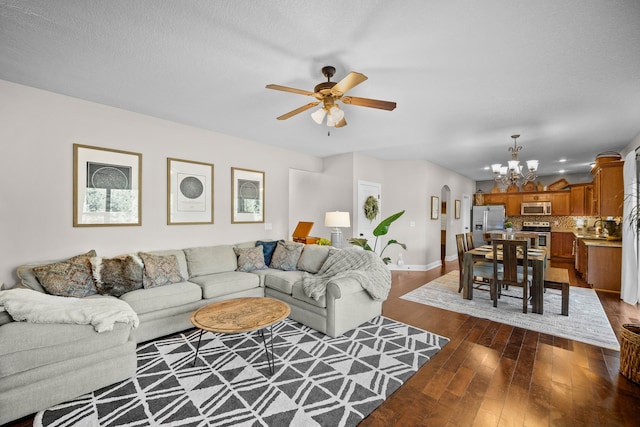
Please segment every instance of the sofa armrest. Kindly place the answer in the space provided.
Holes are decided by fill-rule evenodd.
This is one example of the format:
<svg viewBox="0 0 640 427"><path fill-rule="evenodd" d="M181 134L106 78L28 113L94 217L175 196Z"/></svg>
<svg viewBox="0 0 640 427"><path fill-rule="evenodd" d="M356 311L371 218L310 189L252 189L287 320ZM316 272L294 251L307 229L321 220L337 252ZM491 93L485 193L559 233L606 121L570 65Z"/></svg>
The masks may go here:
<svg viewBox="0 0 640 427"><path fill-rule="evenodd" d="M327 295L332 298L336 299L360 292L365 292L364 290L358 281L352 278L348 277L343 277L341 278L335 279L328 282L327 287Z"/></svg>

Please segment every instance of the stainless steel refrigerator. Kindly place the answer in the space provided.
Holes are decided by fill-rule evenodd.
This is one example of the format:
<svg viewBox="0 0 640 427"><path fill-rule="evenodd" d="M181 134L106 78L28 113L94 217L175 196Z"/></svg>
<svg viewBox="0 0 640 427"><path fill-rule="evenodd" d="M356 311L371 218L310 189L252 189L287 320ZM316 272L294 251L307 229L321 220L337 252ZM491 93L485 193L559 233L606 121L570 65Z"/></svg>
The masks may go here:
<svg viewBox="0 0 640 427"><path fill-rule="evenodd" d="M492 205L488 206L473 206L472 215L472 230L474 243L476 246L487 243L484 238L483 233L495 230L504 230L505 214L505 207L501 205Z"/></svg>

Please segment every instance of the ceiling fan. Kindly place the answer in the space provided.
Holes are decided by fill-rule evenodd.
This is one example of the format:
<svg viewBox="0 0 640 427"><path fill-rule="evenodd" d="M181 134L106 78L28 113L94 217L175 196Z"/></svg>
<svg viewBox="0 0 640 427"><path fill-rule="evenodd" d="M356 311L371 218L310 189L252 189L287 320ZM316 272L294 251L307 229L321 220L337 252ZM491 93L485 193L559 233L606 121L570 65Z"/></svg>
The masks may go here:
<svg viewBox="0 0 640 427"><path fill-rule="evenodd" d="M326 66L322 68L323 75L327 78L327 82L323 82L316 85L313 92L274 84L267 85L266 88L315 97L317 101L311 102L276 118L279 120L285 120L289 118L314 107L322 103L322 107L311 114L312 119L317 123L321 124L326 116L327 119L326 124L337 128L345 126L347 123L344 117L344 113L335 102L340 101L346 104L380 109L391 111L396 108L396 103L392 102L358 97L344 96L347 91L368 79L366 76L357 72L351 72L339 82L332 82L331 79L334 75L336 70L334 66Z"/></svg>

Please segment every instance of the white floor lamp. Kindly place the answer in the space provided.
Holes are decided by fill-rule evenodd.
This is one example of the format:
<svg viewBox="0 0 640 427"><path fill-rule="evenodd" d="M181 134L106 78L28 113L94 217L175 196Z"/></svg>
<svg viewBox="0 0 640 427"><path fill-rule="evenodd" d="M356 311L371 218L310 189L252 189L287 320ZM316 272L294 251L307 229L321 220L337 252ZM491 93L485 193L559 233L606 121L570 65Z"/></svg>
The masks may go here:
<svg viewBox="0 0 640 427"><path fill-rule="evenodd" d="M338 248L342 248L343 244L343 239L342 232L339 228L350 228L350 217L349 212L342 212L337 211L333 212L326 212L325 217L325 227L335 227L331 232L331 246Z"/></svg>

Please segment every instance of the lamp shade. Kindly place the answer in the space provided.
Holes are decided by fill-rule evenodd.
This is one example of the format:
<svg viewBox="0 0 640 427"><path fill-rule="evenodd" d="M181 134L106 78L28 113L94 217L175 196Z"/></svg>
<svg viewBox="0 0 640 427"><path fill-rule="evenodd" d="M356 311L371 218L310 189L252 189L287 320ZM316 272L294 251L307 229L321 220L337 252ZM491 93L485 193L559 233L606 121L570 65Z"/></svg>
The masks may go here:
<svg viewBox="0 0 640 427"><path fill-rule="evenodd" d="M344 212L337 211L333 212L326 212L325 217L325 226L329 227L346 228L350 227L350 217L349 212Z"/></svg>

